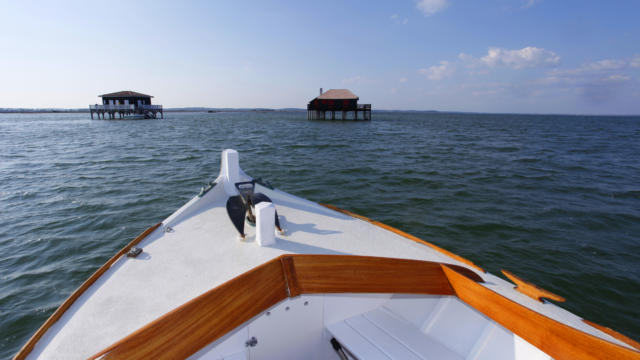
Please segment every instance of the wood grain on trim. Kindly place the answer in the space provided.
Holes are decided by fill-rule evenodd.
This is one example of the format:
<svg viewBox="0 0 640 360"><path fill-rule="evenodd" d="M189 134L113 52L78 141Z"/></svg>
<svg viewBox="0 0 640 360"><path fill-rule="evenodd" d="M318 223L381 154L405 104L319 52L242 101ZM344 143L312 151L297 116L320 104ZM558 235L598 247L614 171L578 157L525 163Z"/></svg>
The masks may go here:
<svg viewBox="0 0 640 360"><path fill-rule="evenodd" d="M131 248L136 245L162 224L161 222L147 229L123 248L111 258L95 272L70 295L56 310L34 334L14 357L14 360L20 360L25 359L32 350L36 344L51 326L60 319L60 318L69 307L104 273L122 256L126 254Z"/></svg>
<svg viewBox="0 0 640 360"><path fill-rule="evenodd" d="M526 281L508 271L504 269L500 271L510 280L515 284L516 284L515 289L520 292L540 302L543 302L542 299L543 298L560 302L564 302L567 300L563 297L541 288L532 283Z"/></svg>
<svg viewBox="0 0 640 360"><path fill-rule="evenodd" d="M339 255L296 255L291 257L295 274L297 292L305 294L318 293L392 293L453 295L453 292L441 268L440 263L414 260L374 257ZM467 270L467 276L473 276L475 281L483 281L474 271Z"/></svg>
<svg viewBox="0 0 640 360"><path fill-rule="evenodd" d="M297 285L297 279L296 270L294 266L293 259L291 256L281 256L280 258L282 266L283 272L287 286L289 297L294 297L300 295L300 290Z"/></svg>
<svg viewBox="0 0 640 360"><path fill-rule="evenodd" d="M209 291L166 314L91 357L107 359L169 359L186 358L287 297L287 292L291 298L304 293L398 293L453 295L440 263L411 260L343 255L283 255ZM478 281L483 280L474 272L459 266L459 271Z"/></svg>
<svg viewBox="0 0 640 360"><path fill-rule="evenodd" d="M204 347L287 297L286 283L280 258L276 258L237 277L205 293L166 314L91 357L105 359L185 359Z"/></svg>
<svg viewBox="0 0 640 360"><path fill-rule="evenodd" d="M457 297L474 308L557 360L620 359L640 359L640 352L629 349L588 334L547 317L523 306L487 288L472 281L445 265L441 265Z"/></svg>
<svg viewBox="0 0 640 360"><path fill-rule="evenodd" d="M640 350L640 343L610 328L606 327L585 319L582 319L583 322L621 341L639 350Z"/></svg>
<svg viewBox="0 0 640 360"><path fill-rule="evenodd" d="M329 204L320 203L320 205L330 209L353 217L370 223L416 242L430 247L433 249L473 268L484 273L486 271L471 261L447 250L403 231L385 224L369 218Z"/></svg>
<svg viewBox="0 0 640 360"><path fill-rule="evenodd" d="M245 323L286 298L309 293L400 293L454 295L475 309L556 359L640 359L640 352L610 342L588 334L549 318L523 306L479 284L481 277L473 271L464 267L424 261L344 255L283 255L232 279L178 307L94 355L90 359L163 359L186 358Z"/></svg>

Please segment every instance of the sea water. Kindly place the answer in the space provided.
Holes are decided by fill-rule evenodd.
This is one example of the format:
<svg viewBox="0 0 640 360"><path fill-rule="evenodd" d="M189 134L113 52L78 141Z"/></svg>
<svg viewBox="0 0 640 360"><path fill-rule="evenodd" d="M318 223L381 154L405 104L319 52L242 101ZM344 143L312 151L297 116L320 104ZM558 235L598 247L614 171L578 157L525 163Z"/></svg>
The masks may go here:
<svg viewBox="0 0 640 360"><path fill-rule="evenodd" d="M89 114L0 114L0 359L12 356L47 318L93 272L141 231L165 218L198 193L201 186L218 176L221 149L238 149L242 168L253 177L262 177L283 191L353 211L403 230L467 258L496 275L503 268L568 299L562 307L635 338L640 336L640 117L615 117L405 112L374 112L372 122L307 121L305 112L224 112L216 113L166 113L164 120L90 120Z"/></svg>

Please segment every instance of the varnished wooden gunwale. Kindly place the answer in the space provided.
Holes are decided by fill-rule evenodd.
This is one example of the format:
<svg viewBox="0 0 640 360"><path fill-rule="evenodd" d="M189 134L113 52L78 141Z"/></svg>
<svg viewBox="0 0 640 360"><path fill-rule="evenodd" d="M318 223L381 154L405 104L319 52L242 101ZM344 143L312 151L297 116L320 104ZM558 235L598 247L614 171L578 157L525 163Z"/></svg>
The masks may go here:
<svg viewBox="0 0 640 360"><path fill-rule="evenodd" d="M375 220L329 204L320 203L320 205L330 209L350 216L370 223L413 241L430 247L435 250L471 267L484 273L486 271L482 268L471 261L465 258L415 236L393 227Z"/></svg>
<svg viewBox="0 0 640 360"><path fill-rule="evenodd" d="M596 323L585 319L582 319L583 322L621 341L635 348L636 349L640 350L640 343L632 339L627 336L612 329Z"/></svg>
<svg viewBox="0 0 640 360"><path fill-rule="evenodd" d="M280 258L276 258L233 279L195 298L154 321L89 358L94 359L102 356L102 359L184 359L267 309L287 297L286 283Z"/></svg>
<svg viewBox="0 0 640 360"><path fill-rule="evenodd" d="M209 291L166 314L91 357L90 359L170 359L187 358L205 346L284 299L306 293L392 293L397 292L421 294L454 295L439 263L411 260L343 255L282 255ZM482 282L480 277L471 270L467 270L465 275ZM460 266L459 271L466 271Z"/></svg>
<svg viewBox="0 0 640 360"><path fill-rule="evenodd" d="M20 360L25 359L37 343L51 326L56 323L69 307L104 273L122 256L126 254L129 250L145 238L157 228L162 225L162 221L150 227L130 242L98 269L86 280L66 299L25 344L14 357L14 360Z"/></svg>
<svg viewBox="0 0 640 360"><path fill-rule="evenodd" d="M526 281L506 270L502 270L503 274L516 285L515 289L520 292L542 303L542 298L544 298L560 302L564 302L567 300L563 297L541 288L532 283Z"/></svg>
<svg viewBox="0 0 640 360"><path fill-rule="evenodd" d="M640 352L629 349L586 333L545 316L521 305L487 288L472 281L453 270L446 265L442 265L445 273L457 297L472 307L557 360L636 359L640 359Z"/></svg>
<svg viewBox="0 0 640 360"><path fill-rule="evenodd" d="M287 297L293 297L304 293L367 292L393 293L398 290L404 293L454 295L471 306L556 359L640 359L640 353L585 333L535 312L498 294L477 282L483 280L471 270L447 264L410 260L341 255L283 255L221 285L170 312L91 357L95 359L101 356L105 359L186 358ZM397 282L399 277L414 278L413 287L406 281ZM434 281L431 285L421 282Z"/></svg>

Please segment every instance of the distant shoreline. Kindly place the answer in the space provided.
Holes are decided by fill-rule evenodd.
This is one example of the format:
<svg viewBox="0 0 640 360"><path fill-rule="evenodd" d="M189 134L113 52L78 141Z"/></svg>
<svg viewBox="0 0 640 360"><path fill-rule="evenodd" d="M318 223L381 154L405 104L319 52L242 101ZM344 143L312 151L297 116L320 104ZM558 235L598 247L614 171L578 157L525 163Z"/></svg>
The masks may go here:
<svg viewBox="0 0 640 360"><path fill-rule="evenodd" d="M211 113L222 112L260 112L283 111L307 111L304 109L278 109L256 108L203 108L165 108L163 112L207 112ZM23 113L27 114L42 113L89 113L89 109L42 109L34 108L36 109L24 108L0 108L0 113Z"/></svg>
<svg viewBox="0 0 640 360"><path fill-rule="evenodd" d="M539 113L487 112L446 111L430 110L399 110L373 109L372 113L397 113L401 112L408 113L423 113L446 114L467 114L496 115L514 115L537 116L583 116L606 117L640 117L640 114L586 114L548 113ZM212 108L190 107L184 108L165 108L163 112L170 113L199 112L207 113L238 112L306 112L307 110L303 108L282 108L278 109L262 108ZM84 113L89 114L89 109L80 108L76 109L63 109L19 108L0 108L0 114L34 114L57 113Z"/></svg>

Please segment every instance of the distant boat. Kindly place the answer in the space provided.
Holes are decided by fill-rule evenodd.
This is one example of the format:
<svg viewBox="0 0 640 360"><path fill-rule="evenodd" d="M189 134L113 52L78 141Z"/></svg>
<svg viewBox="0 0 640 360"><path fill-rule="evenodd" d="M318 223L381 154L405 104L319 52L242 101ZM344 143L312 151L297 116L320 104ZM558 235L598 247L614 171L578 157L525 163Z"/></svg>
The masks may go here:
<svg viewBox="0 0 640 360"><path fill-rule="evenodd" d="M395 228L339 208L312 202L273 188L268 182L249 177L240 167L236 150L223 150L220 175L201 190L199 194L166 219L142 233L93 274L51 316L14 358L18 359L273 359L640 359L639 344L610 329L588 321L541 298L561 301L565 299L504 272L517 286L488 272L466 259ZM417 209L411 216L419 216L424 209Z"/></svg>

